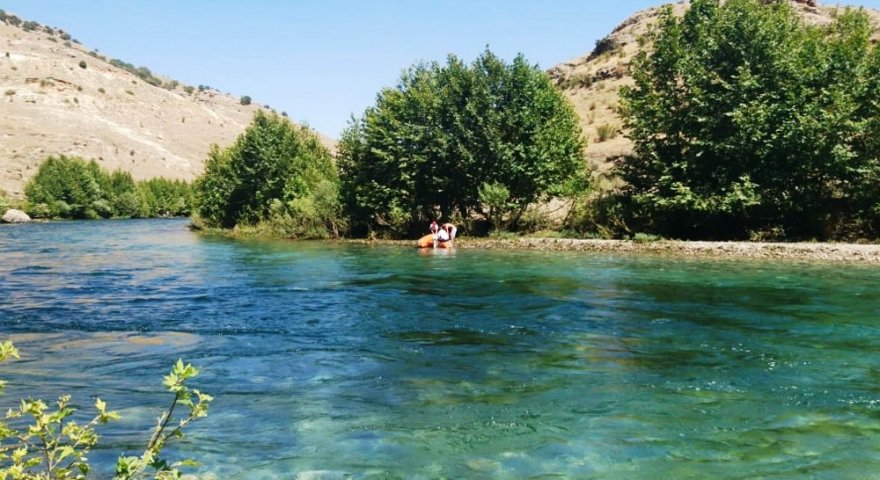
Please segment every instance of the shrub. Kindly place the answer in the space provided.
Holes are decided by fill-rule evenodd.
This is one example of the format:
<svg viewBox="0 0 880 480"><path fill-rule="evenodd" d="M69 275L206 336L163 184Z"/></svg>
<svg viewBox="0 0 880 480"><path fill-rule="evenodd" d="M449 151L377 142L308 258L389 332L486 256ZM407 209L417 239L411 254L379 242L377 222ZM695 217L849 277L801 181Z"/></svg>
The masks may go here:
<svg viewBox="0 0 880 480"><path fill-rule="evenodd" d="M251 97L246 95L240 98L240 104L244 106L250 105L252 101Z"/></svg>
<svg viewBox="0 0 880 480"><path fill-rule="evenodd" d="M81 60L78 65L82 69L86 69L87 67L87 63L83 60Z"/></svg>
<svg viewBox="0 0 880 480"><path fill-rule="evenodd" d="M106 91L103 87L99 87L97 91L102 94L106 93Z"/></svg>
<svg viewBox="0 0 880 480"><path fill-rule="evenodd" d="M232 146L222 150L214 145L205 164L205 172L194 182L199 215L210 226L225 228L283 220L286 214L293 219L291 233L298 236L304 232L314 232L319 225L329 232L319 236L325 236L338 227L338 204L335 199L337 175L330 153L320 142L315 133L305 127L297 126L282 117L259 110L255 114L251 124Z"/></svg>
<svg viewBox="0 0 880 480"><path fill-rule="evenodd" d="M662 237L658 236L659 235L650 234L639 232L634 235L632 239L633 242L639 244L649 243L656 242L662 240Z"/></svg>
<svg viewBox="0 0 880 480"><path fill-rule="evenodd" d="M195 89L193 88L195 87L191 86L187 85L188 86L184 86L183 89L187 94L193 94Z"/></svg>
<svg viewBox="0 0 880 480"><path fill-rule="evenodd" d="M192 189L190 184L181 180L153 179L135 182L129 172L117 171L108 173L95 162L61 156L57 158L51 157L41 164L36 176L26 185L25 192L28 203L28 211L34 218L72 218L91 219L117 217L148 217L189 215L192 205Z"/></svg>
<svg viewBox="0 0 880 480"><path fill-rule="evenodd" d="M597 141L600 143L615 138L619 132L619 128L615 125L610 124L606 123L598 126L597 129Z"/></svg>
<svg viewBox="0 0 880 480"><path fill-rule="evenodd" d="M7 96L12 96L16 94L16 90L12 89L8 89L3 93Z"/></svg>
<svg viewBox="0 0 880 480"><path fill-rule="evenodd" d="M512 205L510 201L510 193L505 185L498 183L484 183L479 189L478 194L480 202L487 210L487 219L492 229L503 229L505 225L504 221L505 217L511 209Z"/></svg>
<svg viewBox="0 0 880 480"><path fill-rule="evenodd" d="M108 410L106 403L99 398L95 400L96 415L89 421L82 425L71 418L77 411L70 395L62 395L56 403L57 408L53 409L44 401L31 398L21 401L17 407L9 410L0 424L0 477L25 480L54 479L84 479L91 469L87 454L98 444L99 438L95 431L97 426L121 419L117 412ZM161 457L161 452L169 440L183 437L183 430L194 421L207 416L212 397L188 386L187 382L198 375L199 370L179 359L162 383L168 391L174 395L170 407L161 414L142 455L138 457L119 457L115 470L115 480L130 480L150 476L157 479L180 478L179 468L194 464L190 459L171 463ZM19 358L19 353L10 341L0 343L0 361ZM184 415L174 413L182 408L186 408Z"/></svg>

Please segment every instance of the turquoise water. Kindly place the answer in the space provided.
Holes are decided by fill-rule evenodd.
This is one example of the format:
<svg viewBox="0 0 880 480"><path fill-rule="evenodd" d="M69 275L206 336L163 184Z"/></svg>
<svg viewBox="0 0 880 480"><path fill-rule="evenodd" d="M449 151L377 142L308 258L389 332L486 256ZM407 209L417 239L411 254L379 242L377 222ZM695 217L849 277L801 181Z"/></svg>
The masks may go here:
<svg viewBox="0 0 880 480"><path fill-rule="evenodd" d="M186 441L169 450L171 456L189 455L205 463L196 473L207 478L611 478L879 478L880 447L880 270L865 267L741 261L689 261L650 257L464 250L423 254L415 249L326 243L238 242L194 236L182 220L53 223L0 227L0 337L11 337L24 355L21 361L0 365L0 377L11 381L0 403L4 410L29 393L48 398L69 391L86 411L97 393L125 416L122 422L103 428L103 448L90 456L105 474L120 453L135 454L168 397L160 391L161 377L179 356L203 368L195 385L217 397L208 418L195 425Z"/></svg>

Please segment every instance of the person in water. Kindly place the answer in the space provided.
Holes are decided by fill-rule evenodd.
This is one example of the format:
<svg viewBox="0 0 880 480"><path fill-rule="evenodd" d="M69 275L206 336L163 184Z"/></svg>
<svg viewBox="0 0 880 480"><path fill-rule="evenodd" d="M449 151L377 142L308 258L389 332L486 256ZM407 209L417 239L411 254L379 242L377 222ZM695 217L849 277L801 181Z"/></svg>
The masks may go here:
<svg viewBox="0 0 880 480"><path fill-rule="evenodd" d="M452 223L446 223L439 227L435 219L431 224L429 228L433 236L435 249L440 244L453 241L457 232L457 228Z"/></svg>
<svg viewBox="0 0 880 480"><path fill-rule="evenodd" d="M450 223L444 223L441 227L441 229L443 229L447 231L449 237L449 241L451 241L455 240L457 232L457 228L454 224Z"/></svg>

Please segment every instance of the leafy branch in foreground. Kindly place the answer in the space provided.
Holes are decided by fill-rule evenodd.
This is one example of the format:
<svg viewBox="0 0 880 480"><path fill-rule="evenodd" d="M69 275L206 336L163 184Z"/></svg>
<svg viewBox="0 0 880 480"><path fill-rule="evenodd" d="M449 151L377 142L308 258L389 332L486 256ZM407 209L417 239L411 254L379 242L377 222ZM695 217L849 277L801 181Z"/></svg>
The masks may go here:
<svg viewBox="0 0 880 480"><path fill-rule="evenodd" d="M169 464L167 460L160 458L161 450L169 439L183 437L183 428L199 418L207 416L209 404L214 399L209 395L186 386L186 381L198 375L199 370L190 364L184 365L183 360L178 360L169 375L164 377L163 385L175 396L169 408L158 419L157 425L141 457L120 457L116 466L116 479L123 480L146 478L146 470L151 467L156 473L154 478L179 478L178 468L185 466L197 466L193 460L186 460ZM186 407L188 411L186 415L172 423L175 410L178 406Z"/></svg>
<svg viewBox="0 0 880 480"><path fill-rule="evenodd" d="M70 418L75 412L69 395L63 395L56 401L57 409L51 409L43 400L22 400L18 408L9 410L0 422L0 480L70 480L87 478L91 470L87 454L100 441L94 427L121 418L116 411L108 411L105 402L98 398L95 403L97 414L83 426ZM206 416L212 397L185 385L188 380L198 375L198 369L179 360L162 382L174 396L170 408L163 412L142 456L138 457L120 457L117 462L115 480L130 480L147 478L162 479L180 478L179 467L196 465L195 461L187 460L171 463L160 457L161 451L170 438L183 438L183 428L199 418ZM19 357L18 351L10 341L0 343L0 362ZM182 418L174 419L174 413L179 405L189 410ZM28 418L31 424L16 429L10 424L19 423ZM6 383L0 381L0 392Z"/></svg>

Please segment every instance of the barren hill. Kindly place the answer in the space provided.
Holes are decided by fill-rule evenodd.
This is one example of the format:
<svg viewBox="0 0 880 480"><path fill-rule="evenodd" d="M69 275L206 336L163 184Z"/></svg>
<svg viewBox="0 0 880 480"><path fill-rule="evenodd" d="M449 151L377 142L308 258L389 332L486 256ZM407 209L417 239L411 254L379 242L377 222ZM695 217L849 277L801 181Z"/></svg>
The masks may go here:
<svg viewBox="0 0 880 480"><path fill-rule="evenodd" d="M256 104L242 105L241 99L203 86L197 88L181 85L170 79L153 75L149 70L109 59L79 44L64 31L21 20L7 13L0 22L0 188L13 197L22 197L24 184L36 173L37 167L47 156L61 154L93 158L110 171L119 168L131 172L136 179L159 177L191 180L201 172L203 162L211 144L228 145L249 124L255 110L266 107ZM333 140L322 136L323 143L333 149Z"/></svg>
<svg viewBox="0 0 880 480"><path fill-rule="evenodd" d="M601 172L607 171L610 159L631 152L632 143L619 132L621 121L617 113L619 87L633 84L629 71L631 62L639 50L639 39L657 24L662 7L656 7L636 13L618 26L606 37L598 41L594 50L583 56L553 67L548 72L572 103L580 117L583 130L590 143L587 152L588 161ZM831 22L835 11L844 7L819 5L812 0L791 0L796 11L810 24L826 24ZM880 27L880 10L865 9L875 27ZM681 16L688 8L688 2L680 2L672 5L674 13ZM614 132L602 142L599 138L599 128Z"/></svg>

